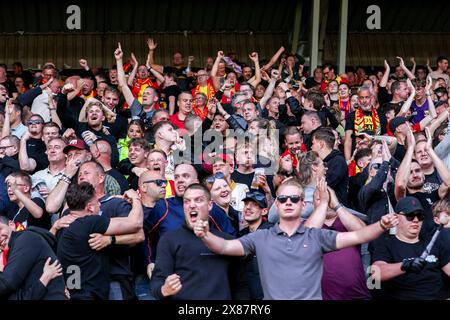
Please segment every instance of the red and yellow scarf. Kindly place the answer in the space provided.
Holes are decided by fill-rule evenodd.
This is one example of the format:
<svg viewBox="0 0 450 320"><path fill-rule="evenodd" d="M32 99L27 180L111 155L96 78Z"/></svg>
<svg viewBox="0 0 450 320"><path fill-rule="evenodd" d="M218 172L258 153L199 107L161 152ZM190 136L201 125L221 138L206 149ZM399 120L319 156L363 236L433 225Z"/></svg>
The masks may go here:
<svg viewBox="0 0 450 320"><path fill-rule="evenodd" d="M142 99L143 93L147 87L154 87L157 91L158 89L158 85L149 78L144 78L146 79L136 79L131 90L134 97L138 99L139 103L142 103Z"/></svg>
<svg viewBox="0 0 450 320"><path fill-rule="evenodd" d="M202 93L206 94L207 98L207 102L208 101L213 98L216 92L213 85L211 80L209 78L207 81L206 91L205 93L205 89L201 89L206 87L204 86L200 86L200 84L199 84L193 89L192 90L192 94L194 98L197 93Z"/></svg>
<svg viewBox="0 0 450 320"><path fill-rule="evenodd" d="M354 131L356 135L357 134L364 132L368 132L373 134L374 135L379 135L381 134L380 125L380 120L377 112L375 108L372 107L371 114L372 123L368 123L366 120L367 116L365 116L363 110L360 108L357 109L355 113ZM372 128L370 128L370 125L372 125Z"/></svg>

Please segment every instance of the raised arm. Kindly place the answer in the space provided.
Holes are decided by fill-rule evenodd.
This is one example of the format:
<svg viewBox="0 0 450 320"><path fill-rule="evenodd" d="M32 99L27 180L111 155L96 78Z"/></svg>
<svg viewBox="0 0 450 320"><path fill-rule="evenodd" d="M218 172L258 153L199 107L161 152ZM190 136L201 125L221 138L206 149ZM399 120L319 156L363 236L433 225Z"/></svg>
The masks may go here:
<svg viewBox="0 0 450 320"><path fill-rule="evenodd" d="M416 69L416 67L417 65L414 57L411 57L410 60L413 64L413 66L411 70L411 72L414 76L415 75Z"/></svg>
<svg viewBox="0 0 450 320"><path fill-rule="evenodd" d="M80 165L79 160L72 158L67 161L66 166L63 173L63 177L61 178L53 189L49 194L46 200L46 211L50 214L54 214L63 206L68 188L71 181L76 174Z"/></svg>
<svg viewBox="0 0 450 320"><path fill-rule="evenodd" d="M62 123L57 113L57 100L56 102L52 95L49 95L49 107L48 107L50 114L51 121L57 124L61 128L63 127Z"/></svg>
<svg viewBox="0 0 450 320"><path fill-rule="evenodd" d="M390 72L390 67L386 60L384 60L384 62L385 70L382 78L379 84L380 87L386 87L389 78Z"/></svg>
<svg viewBox="0 0 450 320"><path fill-rule="evenodd" d="M222 60L224 58L224 54L223 51L218 51L217 54L215 61L211 70L211 74L210 74L215 90L219 90L220 86L219 80L217 77L218 68L219 64Z"/></svg>
<svg viewBox="0 0 450 320"><path fill-rule="evenodd" d="M434 135L435 130L443 123L447 120L449 116L449 112L446 110L440 114L436 119L432 119L428 127L430 131L431 134ZM422 131L424 128L425 130L425 126L422 126L422 122L420 123ZM429 117L431 116L426 116Z"/></svg>
<svg viewBox="0 0 450 320"><path fill-rule="evenodd" d="M217 236L216 236L209 231L209 225L208 221L198 220L194 227L194 232L197 237L201 238L207 247L213 252L220 255L239 256L244 256L245 254L243 246L239 240L226 240Z"/></svg>
<svg viewBox="0 0 450 320"><path fill-rule="evenodd" d="M320 201L317 207L315 207L313 212L309 218L308 218L304 224L306 227L313 228L321 228L323 225L325 220L330 200L330 196L327 188L327 184L324 177L318 179L316 186L316 191L314 192L319 192Z"/></svg>
<svg viewBox="0 0 450 320"><path fill-rule="evenodd" d="M397 57L398 60L399 58L399 66L404 70L406 75L407 75L408 79L411 80L415 79L415 75L407 68L402 57Z"/></svg>
<svg viewBox="0 0 450 320"><path fill-rule="evenodd" d="M411 128L408 128L407 135L407 149L404 157L400 165L395 178L395 184L394 193L397 200L398 200L406 195L407 187L408 180L410 173L411 164L414 152L415 144L415 139L413 134Z"/></svg>
<svg viewBox="0 0 450 320"><path fill-rule="evenodd" d="M118 44L118 48L115 50L114 55L116 60L119 86L121 90L128 105L130 106L134 103L133 102L135 99L130 89L127 84L123 67L123 52L121 48L121 44L119 42Z"/></svg>
<svg viewBox="0 0 450 320"><path fill-rule="evenodd" d="M410 90L410 94L408 98L404 103L401 108L401 109L397 115L398 116L405 116L409 110L413 101L415 97L416 91L413 85L412 84L410 79L407 79L407 85Z"/></svg>
<svg viewBox="0 0 450 320"><path fill-rule="evenodd" d="M105 235L117 235L134 233L138 232L142 229L143 225L143 208L139 196L135 190L129 189L124 193L124 198L130 201L132 205L132 208L128 216L129 217L124 217L112 218L109 225L107 231L106 229Z"/></svg>
<svg viewBox="0 0 450 320"><path fill-rule="evenodd" d="M259 103L262 109L264 109L268 101L272 96L276 83L276 79L272 78L271 78L268 86L264 94Z"/></svg>
<svg viewBox="0 0 450 320"><path fill-rule="evenodd" d="M434 103L432 97L432 93L431 89L432 85L432 78L429 76L427 76L426 83L425 92L427 99L430 114L433 119L438 117L437 116L437 115Z"/></svg>
<svg viewBox="0 0 450 320"><path fill-rule="evenodd" d="M259 57L257 52L253 52L253 53L249 55L250 59L254 62L255 68L255 75L254 79L252 78L249 82L252 86L256 88L256 87L261 81L261 72L259 62Z"/></svg>
<svg viewBox="0 0 450 320"><path fill-rule="evenodd" d="M155 69L160 73L163 73L164 67L160 65L155 64L154 59L154 50L156 49L157 45L152 38L147 39L147 43L149 50L148 56L147 60L150 66Z"/></svg>
<svg viewBox="0 0 450 320"><path fill-rule="evenodd" d="M19 161L20 169L28 172L32 172L36 167L36 162L33 158L29 158L26 147L27 142L30 138L30 134L27 127L25 132L20 141L19 154L19 158L18 156Z"/></svg>
<svg viewBox="0 0 450 320"><path fill-rule="evenodd" d="M425 128L425 133L427 137L426 151L432 160L435 167L439 175L443 181L439 189L439 194L442 199L447 196L450 186L450 171L443 161L439 158L435 151L434 151L432 143L433 137L430 132L428 128Z"/></svg>
<svg viewBox="0 0 450 320"><path fill-rule="evenodd" d="M37 205L33 200L25 195L17 186L16 178L9 176L5 181L8 186L10 185L13 192L20 202L22 202L24 206L30 213L34 218L38 219L42 217L43 213L43 212L42 208Z"/></svg>
<svg viewBox="0 0 450 320"><path fill-rule="evenodd" d="M261 68L266 71L268 70L274 65L281 55L285 50L285 49L282 45L278 50L266 65L265 65Z"/></svg>
<svg viewBox="0 0 450 320"><path fill-rule="evenodd" d="M379 221L372 224L363 228L350 232L341 232L337 234L336 241L336 248L340 249L369 242L379 237L382 233L398 224L398 218L395 213L391 213L383 216Z"/></svg>
<svg viewBox="0 0 450 320"><path fill-rule="evenodd" d="M138 62L134 54L135 53L131 53L131 56L133 67L132 71L129 77L127 82L128 86L132 87L134 82L135 77L137 72L138 66Z"/></svg>
<svg viewBox="0 0 450 320"><path fill-rule="evenodd" d="M4 123L2 129L1 138L3 138L10 135L10 118L12 111L13 113L13 108L12 103L13 103L11 99L10 99L6 102L5 113L5 118Z"/></svg>

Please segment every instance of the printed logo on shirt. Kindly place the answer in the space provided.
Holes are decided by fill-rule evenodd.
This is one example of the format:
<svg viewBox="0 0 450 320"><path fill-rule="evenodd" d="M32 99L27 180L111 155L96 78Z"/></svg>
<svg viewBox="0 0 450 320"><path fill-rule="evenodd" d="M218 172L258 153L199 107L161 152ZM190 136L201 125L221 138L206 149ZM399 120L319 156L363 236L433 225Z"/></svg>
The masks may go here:
<svg viewBox="0 0 450 320"><path fill-rule="evenodd" d="M430 263L435 263L439 260L438 259L436 256L432 255L428 255L425 260Z"/></svg>
<svg viewBox="0 0 450 320"><path fill-rule="evenodd" d="M425 192L430 194L434 191L439 189L440 185L436 183L429 182L425 182L427 183L424 183L423 188ZM432 204L431 202L430 204Z"/></svg>

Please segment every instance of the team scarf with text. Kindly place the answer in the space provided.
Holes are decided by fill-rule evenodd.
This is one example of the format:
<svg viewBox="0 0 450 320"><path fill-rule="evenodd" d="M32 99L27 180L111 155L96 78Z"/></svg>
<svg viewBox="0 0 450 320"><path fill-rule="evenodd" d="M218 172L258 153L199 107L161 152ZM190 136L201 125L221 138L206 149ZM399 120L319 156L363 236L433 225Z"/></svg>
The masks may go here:
<svg viewBox="0 0 450 320"><path fill-rule="evenodd" d="M360 108L358 108L355 113L354 130L355 134L361 133L367 131L365 118L363 110ZM380 119L377 112L375 108L372 107L371 114L373 126L373 135L380 135L381 133Z"/></svg>

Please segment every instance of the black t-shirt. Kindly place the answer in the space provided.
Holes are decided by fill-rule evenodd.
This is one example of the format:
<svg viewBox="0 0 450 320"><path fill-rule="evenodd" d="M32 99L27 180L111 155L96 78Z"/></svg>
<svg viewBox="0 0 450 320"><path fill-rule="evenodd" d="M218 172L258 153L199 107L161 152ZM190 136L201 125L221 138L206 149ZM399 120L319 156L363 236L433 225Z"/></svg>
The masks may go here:
<svg viewBox="0 0 450 320"><path fill-rule="evenodd" d="M43 210L43 214L40 218L36 218L30 213L28 209L24 207L20 209L17 205L10 206L7 214L8 218L14 222L18 222L22 224L26 227L31 226L35 226L43 228L47 230L51 229L51 222L50 217L45 208L45 202L40 198L36 197L31 200L36 204Z"/></svg>
<svg viewBox="0 0 450 320"><path fill-rule="evenodd" d="M66 282L74 273L69 266L78 266L80 269L81 280L80 289L74 289L68 288L72 300L86 300L107 299L109 294L109 259L108 250L104 250L96 251L91 249L88 242L91 233L97 233L104 234L109 227L110 219L104 215L96 215L79 218L70 224L68 228L62 229L57 234L58 242L57 255L62 266Z"/></svg>
<svg viewBox="0 0 450 320"><path fill-rule="evenodd" d="M345 127L345 131L350 130L353 132L352 137L352 153L355 148L356 144L356 138L354 134L355 130L355 111L350 113L347 120L346 121ZM365 128L364 132L370 135L374 135L373 125L371 124L372 120L372 112L367 112L365 111L363 112L366 123L370 123ZM385 115L378 112L380 124L380 134L383 135L387 133L386 127L387 123Z"/></svg>
<svg viewBox="0 0 450 320"><path fill-rule="evenodd" d="M437 171L438 170L434 170L432 174L428 175L425 175L425 183L423 188L428 192L431 192L435 190L438 190L443 181L442 180Z"/></svg>
<svg viewBox="0 0 450 320"><path fill-rule="evenodd" d="M397 144L396 150L393 156L394 158L400 162L402 162L403 159L406 153L406 149L404 145L400 144Z"/></svg>
<svg viewBox="0 0 450 320"><path fill-rule="evenodd" d="M187 77L185 72L186 68L185 67L179 68L174 67L170 66L166 66L162 69L164 74L171 73L175 73L177 77L176 81L178 86L182 91L190 89L189 88L189 84L191 79Z"/></svg>
<svg viewBox="0 0 450 320"><path fill-rule="evenodd" d="M128 119L120 114L118 114L117 113L115 122L111 123L109 123L106 119L103 123L103 126L108 129L109 132L114 136L117 141L120 139L125 138L127 133L128 127Z"/></svg>
<svg viewBox="0 0 450 320"><path fill-rule="evenodd" d="M129 246L127 245L115 245L110 248L110 274L113 276L131 276L130 264L129 259L130 259ZM117 198L107 195L105 195L99 199L100 201L100 208L103 215L109 218L123 217L127 217L131 210L131 206L128 202L123 199Z"/></svg>
<svg viewBox="0 0 450 320"><path fill-rule="evenodd" d="M420 274L409 273L403 274L388 281L382 282L383 296L384 299L419 300L426 300L443 299L447 298L443 280L443 273L441 269L450 261L450 248L441 241L437 241L433 247L430 254L427 258L427 264ZM373 241L374 249L372 261L384 261L388 263L396 263L401 262L406 258L412 258L419 257L426 248L427 242L422 240L413 244L402 242L394 236L385 236Z"/></svg>
<svg viewBox="0 0 450 320"><path fill-rule="evenodd" d="M241 183L247 185L249 189L251 189L252 181L254 176L254 172L246 174L238 172L236 169L232 174L231 177L233 181L237 183ZM272 194L275 194L275 189L273 185L273 175L266 175L268 185L271 190ZM259 190L264 193L261 188Z"/></svg>
<svg viewBox="0 0 450 320"><path fill-rule="evenodd" d="M164 88L163 92L165 96L165 98L167 105L167 110L169 110L169 97L173 96L177 102L178 96L181 92L181 90L177 85L173 85L165 88ZM174 113L178 112L178 107L176 103L175 104Z"/></svg>
<svg viewBox="0 0 450 320"><path fill-rule="evenodd" d="M26 146L26 148L29 159L30 158L34 159L36 163L36 167L34 171L32 173L42 170L48 167L49 166L49 162L46 153L46 146L44 142L40 139L37 139L31 138L27 141Z"/></svg>

